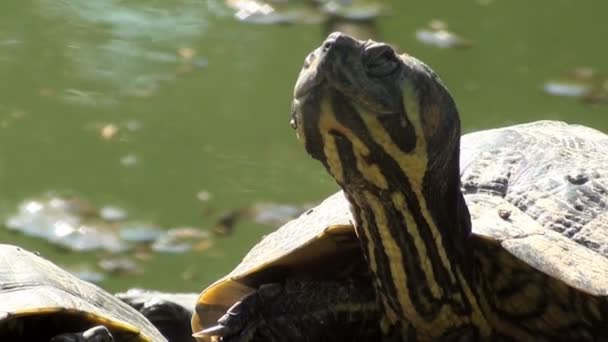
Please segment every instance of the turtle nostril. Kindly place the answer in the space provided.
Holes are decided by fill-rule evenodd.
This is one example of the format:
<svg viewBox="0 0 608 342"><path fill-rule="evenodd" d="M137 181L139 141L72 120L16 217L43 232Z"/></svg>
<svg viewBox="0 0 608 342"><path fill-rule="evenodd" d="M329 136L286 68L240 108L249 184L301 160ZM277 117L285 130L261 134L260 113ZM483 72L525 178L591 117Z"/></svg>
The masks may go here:
<svg viewBox="0 0 608 342"><path fill-rule="evenodd" d="M327 41L323 44L322 51L325 53L329 51L333 45L334 41Z"/></svg>
<svg viewBox="0 0 608 342"><path fill-rule="evenodd" d="M315 57L314 53L310 53L306 58L304 62L303 68L308 68L312 63Z"/></svg>

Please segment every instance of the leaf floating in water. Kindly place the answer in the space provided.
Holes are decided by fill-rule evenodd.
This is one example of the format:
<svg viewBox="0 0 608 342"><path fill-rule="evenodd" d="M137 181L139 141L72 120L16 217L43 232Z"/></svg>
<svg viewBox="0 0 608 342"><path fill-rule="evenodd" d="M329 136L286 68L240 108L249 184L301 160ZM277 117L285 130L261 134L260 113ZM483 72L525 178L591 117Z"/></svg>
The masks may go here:
<svg viewBox="0 0 608 342"><path fill-rule="evenodd" d="M595 104L608 102L608 79L600 77L594 69L587 67L580 67L571 71L566 75L547 81L543 86L543 91L550 95L564 97L572 97L580 99L583 103Z"/></svg>
<svg viewBox="0 0 608 342"><path fill-rule="evenodd" d="M572 97L581 97L590 93L591 91L591 86L588 84L569 81L565 80L559 81L548 81L544 84L543 88L545 92L551 95L557 96Z"/></svg>
<svg viewBox="0 0 608 342"><path fill-rule="evenodd" d="M196 55L196 51L194 49L185 47L183 47L178 49L178 54L182 59L186 60L190 60Z"/></svg>
<svg viewBox="0 0 608 342"><path fill-rule="evenodd" d="M378 1L362 0L326 0L320 1L322 5L320 8L321 11L335 17L352 21L370 21L382 14L383 8Z"/></svg>
<svg viewBox="0 0 608 342"><path fill-rule="evenodd" d="M71 88L64 91L61 97L64 101L70 104L82 106L87 107L107 107L114 106L117 102L113 95L107 94L100 92L80 90L78 89Z"/></svg>
<svg viewBox="0 0 608 342"><path fill-rule="evenodd" d="M121 221L123 221L127 219L128 215L125 209L119 207L111 206L103 206L103 207L99 209L99 216L104 220L112 222Z"/></svg>
<svg viewBox="0 0 608 342"><path fill-rule="evenodd" d="M129 131L134 132L139 130L142 128L142 124L140 121L133 119L132 120L128 120L128 121L124 123L124 127Z"/></svg>
<svg viewBox="0 0 608 342"><path fill-rule="evenodd" d="M102 140L109 141L126 141L130 139L133 133L141 129L142 124L137 120L132 119L124 122L103 122L95 121L89 122L84 125L84 130L95 132Z"/></svg>
<svg viewBox="0 0 608 342"><path fill-rule="evenodd" d="M433 20L429 23L427 28L420 29L416 31L416 38L422 43L440 48L468 48L472 46L472 42L448 30L447 24L439 20Z"/></svg>
<svg viewBox="0 0 608 342"><path fill-rule="evenodd" d="M257 24L283 24L304 23L315 24L324 21L326 17L323 13L308 5L296 5L288 3L276 3L271 5L267 2L256 0L226 0L226 5L235 11L233 16L240 21Z"/></svg>
<svg viewBox="0 0 608 342"><path fill-rule="evenodd" d="M211 194L210 192L205 190L200 190L196 195L196 197L199 201L204 202L208 202L211 198Z"/></svg>
<svg viewBox="0 0 608 342"><path fill-rule="evenodd" d="M228 0L227 3L228 5L236 10L235 17L240 20L246 20L253 16L267 16L276 11L271 5L260 1L250 0Z"/></svg>
<svg viewBox="0 0 608 342"><path fill-rule="evenodd" d="M153 242L160 238L163 235L164 231L163 229L152 225L145 224L131 223L127 223L120 228L119 235L122 240L130 242L139 243L148 243Z"/></svg>
<svg viewBox="0 0 608 342"><path fill-rule="evenodd" d="M5 222L6 228L26 235L44 239L50 243L72 251L80 252L93 251L101 251L113 254L128 252L130 256L142 261L148 260L153 256L152 252L182 253L190 251L200 252L209 249L212 245L208 232L199 228L187 227L168 229L159 225L135 220L128 220L129 216L125 209L115 206L107 205L98 209L81 198L75 197L66 198L52 195L24 201L18 208L17 212L8 217ZM111 272L126 273L122 270L132 268L119 258L104 259L102 266Z"/></svg>
<svg viewBox="0 0 608 342"><path fill-rule="evenodd" d="M105 271L111 274L120 275L126 275L143 274L143 269L138 266L134 261L128 258L124 257L114 258L103 259L99 261L99 267Z"/></svg>
<svg viewBox="0 0 608 342"><path fill-rule="evenodd" d="M299 206L286 204L266 203L260 203L251 207L250 212L250 216L255 222L274 227L280 226L297 217L304 212L309 209L309 205L303 205Z"/></svg>
<svg viewBox="0 0 608 342"><path fill-rule="evenodd" d="M16 213L12 215L6 220L5 224L8 229L20 232L27 235L44 239L54 244L71 250L78 251L104 250L114 253L122 252L128 250L129 246L116 235L112 227L106 222L94 220L94 209L86 202L74 199L70 200L58 197L51 197L25 201L21 204Z"/></svg>
<svg viewBox="0 0 608 342"><path fill-rule="evenodd" d="M241 220L250 220L257 223L267 225L276 228L297 217L313 206L312 204L294 205L286 204L268 203L260 202L249 206L231 211L220 217L213 230L218 235L231 235L235 227Z"/></svg>
<svg viewBox="0 0 608 342"><path fill-rule="evenodd" d="M102 128L100 132L101 138L105 140L109 140L113 138L118 132L118 127L112 124L108 124Z"/></svg>
<svg viewBox="0 0 608 342"><path fill-rule="evenodd" d="M105 279L105 275L103 273L92 270L90 267L83 265L75 267L65 267L69 272L78 278L82 280L90 282L95 284L99 284Z"/></svg>
<svg viewBox="0 0 608 342"><path fill-rule="evenodd" d="M608 79L605 79L601 85L594 88L591 93L584 97L583 96L583 101L587 103L594 104L604 103L608 103Z"/></svg>
<svg viewBox="0 0 608 342"><path fill-rule="evenodd" d="M50 88L41 88L39 91L39 95L43 97L51 97L56 95L55 90L54 90Z"/></svg>
<svg viewBox="0 0 608 342"><path fill-rule="evenodd" d="M27 115L27 114L24 110L20 109L13 109L9 114L2 119L1 117L0 120L0 128L6 128L10 127L13 123L20 119L21 119Z"/></svg>
<svg viewBox="0 0 608 342"><path fill-rule="evenodd" d="M124 156L120 159L120 162L123 166L127 167L131 167L136 166L139 162L139 158L134 154L131 153Z"/></svg>
<svg viewBox="0 0 608 342"><path fill-rule="evenodd" d="M192 250L192 249L200 251L207 249L212 245L209 240L209 232L197 228L187 227L182 228L174 228L167 231L156 240L152 245L152 250L157 252L174 253L183 253Z"/></svg>

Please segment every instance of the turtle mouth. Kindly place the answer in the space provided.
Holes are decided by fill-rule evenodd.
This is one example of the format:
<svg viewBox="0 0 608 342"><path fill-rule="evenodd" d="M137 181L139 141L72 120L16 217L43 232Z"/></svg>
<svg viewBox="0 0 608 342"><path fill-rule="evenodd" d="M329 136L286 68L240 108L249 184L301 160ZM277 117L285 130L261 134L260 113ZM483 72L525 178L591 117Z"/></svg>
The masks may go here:
<svg viewBox="0 0 608 342"><path fill-rule="evenodd" d="M294 91L294 99L298 100L301 102L310 94L313 89L317 88L327 80L325 73L327 65L327 60L326 55L329 48L329 43L325 43L324 45L316 49L307 56L297 79Z"/></svg>
<svg viewBox="0 0 608 342"><path fill-rule="evenodd" d="M320 86L325 82L325 78L316 71L309 73L298 79L295 89L294 93L294 97L296 100L303 101L312 91L314 89Z"/></svg>
<svg viewBox="0 0 608 342"><path fill-rule="evenodd" d="M296 132L300 128L304 119L303 111L303 107L307 106L311 101L315 103L314 98L318 97L323 85L327 83L327 78L317 70L312 70L308 73L304 74L305 70L298 79L294 92L294 98L292 102L290 114L291 118L290 125ZM298 138L302 138L301 134L297 134Z"/></svg>
<svg viewBox="0 0 608 342"><path fill-rule="evenodd" d="M319 60L319 58L313 54L312 54L307 58L300 74L296 82L294 90L294 99L302 101L311 93L313 89L317 88L325 82L326 78L322 70L324 62Z"/></svg>

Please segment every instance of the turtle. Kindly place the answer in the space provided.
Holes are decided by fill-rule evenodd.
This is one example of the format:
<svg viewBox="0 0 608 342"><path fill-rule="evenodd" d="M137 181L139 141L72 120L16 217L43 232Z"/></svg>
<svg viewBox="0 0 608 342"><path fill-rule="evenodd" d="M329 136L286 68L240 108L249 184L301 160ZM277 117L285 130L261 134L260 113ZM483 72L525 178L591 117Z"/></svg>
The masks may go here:
<svg viewBox="0 0 608 342"><path fill-rule="evenodd" d="M216 336L224 336L223 341L239 341L339 341L343 340L358 341L377 340L380 336L378 311L375 294L359 244L349 220L350 216L348 204L341 193L337 193L265 237L250 251L233 271L204 290L198 299L192 319L192 329L198 341L214 341ZM217 320L225 314L224 324L217 325ZM240 309L249 307L253 310L244 312ZM323 321L322 326L316 326L318 321Z"/></svg>
<svg viewBox="0 0 608 342"><path fill-rule="evenodd" d="M358 322L370 327L367 331L379 330L379 340L414 341L465 341L488 340L511 341L608 341L608 234L608 136L592 128L555 121L539 121L461 135L460 114L447 88L431 68L411 55L398 53L388 44L369 40L364 42L338 32L330 34L322 45L308 55L296 82L290 122L306 152L321 163L342 190L262 240L232 272L203 291L199 297L192 326L199 341L281 341L281 336L296 336L301 341L314 340L308 335ZM292 296L289 282L327 284L337 278L340 269L342 285L350 283L361 274L363 279L342 291L343 298L321 288ZM314 321L305 309L308 300L327 304L326 315ZM302 309L285 316L283 308L295 302ZM359 250L346 248L344 241L357 241ZM339 307L346 308L342 315L334 315ZM364 334L353 340L366 340Z"/></svg>
<svg viewBox="0 0 608 342"><path fill-rule="evenodd" d="M81 280L39 255L17 246L0 243L0 341L63 342L162 342L167 341L159 331L141 314L124 302L91 283Z"/></svg>

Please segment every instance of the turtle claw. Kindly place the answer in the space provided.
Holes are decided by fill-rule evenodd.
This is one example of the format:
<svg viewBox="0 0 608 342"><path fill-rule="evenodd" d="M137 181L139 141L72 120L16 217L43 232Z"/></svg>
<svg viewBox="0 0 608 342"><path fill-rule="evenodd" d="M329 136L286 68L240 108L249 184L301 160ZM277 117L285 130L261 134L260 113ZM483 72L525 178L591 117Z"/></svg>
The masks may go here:
<svg viewBox="0 0 608 342"><path fill-rule="evenodd" d="M215 336L223 336L228 334L230 329L220 324L217 325L209 328L208 328L193 334L193 337L197 338L201 338Z"/></svg>
<svg viewBox="0 0 608 342"><path fill-rule="evenodd" d="M80 333L69 333L61 334L51 338L50 342L113 342L115 341L112 335L108 329L104 325L99 325Z"/></svg>
<svg viewBox="0 0 608 342"><path fill-rule="evenodd" d="M247 342L251 341L256 331L255 327L253 327L253 324L248 326L244 329L240 330L230 328L219 323L218 325L208 328L193 334L192 336L196 339L207 339L213 337L219 338L219 341L226 342Z"/></svg>
<svg viewBox="0 0 608 342"><path fill-rule="evenodd" d="M82 333L83 341L90 342L114 342L114 339L109 330L104 326L96 326Z"/></svg>
<svg viewBox="0 0 608 342"><path fill-rule="evenodd" d="M283 290L283 285L274 283L261 285L256 291L245 296L231 307L227 311L222 317L218 319L217 325L207 328L192 335L196 338L218 337L222 342L245 342L253 340L260 326L266 324L264 309L268 309Z"/></svg>

